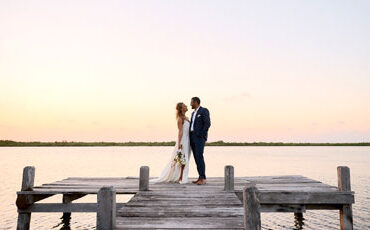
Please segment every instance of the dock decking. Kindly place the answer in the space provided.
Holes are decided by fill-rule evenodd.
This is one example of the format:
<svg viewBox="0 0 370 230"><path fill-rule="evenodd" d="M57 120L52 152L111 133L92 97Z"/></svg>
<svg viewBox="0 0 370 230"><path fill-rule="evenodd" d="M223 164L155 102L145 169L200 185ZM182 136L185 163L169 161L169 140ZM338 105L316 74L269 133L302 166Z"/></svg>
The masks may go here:
<svg viewBox="0 0 370 230"><path fill-rule="evenodd" d="M341 229L353 229L352 218L352 203L354 203L354 193L350 190L349 167L338 167L338 187L328 185L312 179L297 175L275 176L241 177L234 178L234 170L232 166L225 166L225 177L215 177L207 179L207 184L200 186L192 184L190 178L188 184L175 184L171 183L155 184L149 184L149 167L142 167L140 171L140 177L92 178L73 177L39 186L33 186L35 171L34 167L25 167L23 177L22 190L17 193L17 203L19 215L17 229L28 229L32 212L62 212L64 216L70 216L70 212L97 212L97 229L164 229L168 228L219 229L261 229L260 212L293 212L299 218L307 209L327 209L340 210ZM72 201L89 194L97 194L97 203L72 203ZM57 194L63 194L63 203L36 203L38 201ZM134 194L133 198L127 203L115 203L115 194Z"/></svg>

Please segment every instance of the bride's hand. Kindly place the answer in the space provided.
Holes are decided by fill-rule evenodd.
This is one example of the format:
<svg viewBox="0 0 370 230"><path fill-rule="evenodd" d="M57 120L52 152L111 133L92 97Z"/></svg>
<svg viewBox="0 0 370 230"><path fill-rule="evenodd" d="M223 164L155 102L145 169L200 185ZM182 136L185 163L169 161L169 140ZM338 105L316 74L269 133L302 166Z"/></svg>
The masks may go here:
<svg viewBox="0 0 370 230"><path fill-rule="evenodd" d="M178 147L178 150L182 149L182 144L181 143Z"/></svg>

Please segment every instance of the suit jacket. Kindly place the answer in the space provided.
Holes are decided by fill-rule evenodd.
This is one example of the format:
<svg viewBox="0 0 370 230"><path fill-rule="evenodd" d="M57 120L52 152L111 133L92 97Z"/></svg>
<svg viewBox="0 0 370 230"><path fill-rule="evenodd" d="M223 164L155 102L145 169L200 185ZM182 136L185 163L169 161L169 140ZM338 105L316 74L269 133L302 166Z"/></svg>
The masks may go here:
<svg viewBox="0 0 370 230"><path fill-rule="evenodd" d="M204 108L200 106L197 112L194 122L194 135L198 137L203 138L207 141L208 135L208 131L211 125L209 112L207 108ZM190 129L191 129L194 113L193 111L190 122Z"/></svg>

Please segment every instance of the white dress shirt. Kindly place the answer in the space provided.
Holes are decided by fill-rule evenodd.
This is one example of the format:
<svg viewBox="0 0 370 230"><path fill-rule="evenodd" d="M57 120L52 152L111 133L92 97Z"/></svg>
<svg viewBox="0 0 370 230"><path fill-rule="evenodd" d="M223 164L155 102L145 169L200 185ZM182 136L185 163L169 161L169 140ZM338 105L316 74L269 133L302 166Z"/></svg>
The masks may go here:
<svg viewBox="0 0 370 230"><path fill-rule="evenodd" d="M194 131L194 123L196 116L198 110L200 106L194 111L194 113L192 118L192 122L191 129L189 130Z"/></svg>

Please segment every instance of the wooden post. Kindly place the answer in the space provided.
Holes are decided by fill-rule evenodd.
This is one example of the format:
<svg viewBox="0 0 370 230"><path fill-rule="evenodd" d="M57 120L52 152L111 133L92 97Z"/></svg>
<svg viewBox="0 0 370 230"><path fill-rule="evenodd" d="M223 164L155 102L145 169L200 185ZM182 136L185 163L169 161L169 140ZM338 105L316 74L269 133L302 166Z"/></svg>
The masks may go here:
<svg viewBox="0 0 370 230"><path fill-rule="evenodd" d="M75 200L85 196L87 194L72 194L74 195L68 194L63 194L63 198L62 200L63 204L68 204ZM71 217L71 213L69 212L63 212L62 221L65 224L69 224L70 222Z"/></svg>
<svg viewBox="0 0 370 230"><path fill-rule="evenodd" d="M69 212L64 212L62 218L63 223L66 223L70 221L71 217L71 213ZM70 196L69 196L65 194L64 193L62 200L63 204L67 204L72 202L72 199L70 199Z"/></svg>
<svg viewBox="0 0 370 230"><path fill-rule="evenodd" d="M97 197L97 204L98 202L97 211L97 230L111 230L115 227L116 209L116 194L115 190L112 185L108 187L102 187L99 191Z"/></svg>
<svg viewBox="0 0 370 230"><path fill-rule="evenodd" d="M35 171L35 167L31 166L28 166L23 169L23 175L22 182L21 191L32 191L34 186ZM23 213L18 213L17 230L26 230L30 229L31 213L25 213L21 212Z"/></svg>
<svg viewBox="0 0 370 230"><path fill-rule="evenodd" d="M260 204L257 195L258 190L257 189L255 185L251 185L246 187L243 189L243 196L244 218L244 229L247 230L261 230Z"/></svg>
<svg viewBox="0 0 370 230"><path fill-rule="evenodd" d="M140 168L140 172L139 187L139 191L148 191L149 189L149 167L147 166L141 166Z"/></svg>
<svg viewBox="0 0 370 230"><path fill-rule="evenodd" d="M340 226L341 230L353 230L353 224L352 205L350 204L346 204L342 206L340 210ZM344 166L338 166L337 169L338 183L338 187L339 191L351 191L350 174L350 170L348 167Z"/></svg>
<svg viewBox="0 0 370 230"><path fill-rule="evenodd" d="M228 166L225 166L224 179L224 190L227 191L234 191L234 167L230 165L226 165Z"/></svg>

